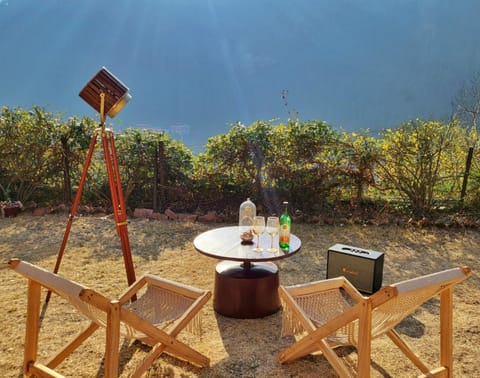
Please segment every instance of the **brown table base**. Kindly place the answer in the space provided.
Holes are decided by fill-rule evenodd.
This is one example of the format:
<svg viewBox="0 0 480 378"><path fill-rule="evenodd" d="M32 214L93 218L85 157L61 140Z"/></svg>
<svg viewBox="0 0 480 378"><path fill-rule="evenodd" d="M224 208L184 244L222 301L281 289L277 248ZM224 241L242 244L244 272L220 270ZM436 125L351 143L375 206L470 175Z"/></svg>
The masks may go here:
<svg viewBox="0 0 480 378"><path fill-rule="evenodd" d="M280 301L278 293L279 281L277 266L271 262L258 263L252 264L229 261L222 261L216 265L215 277L214 302L214 309L220 314L228 317L237 318L258 318L273 314L280 309Z"/></svg>

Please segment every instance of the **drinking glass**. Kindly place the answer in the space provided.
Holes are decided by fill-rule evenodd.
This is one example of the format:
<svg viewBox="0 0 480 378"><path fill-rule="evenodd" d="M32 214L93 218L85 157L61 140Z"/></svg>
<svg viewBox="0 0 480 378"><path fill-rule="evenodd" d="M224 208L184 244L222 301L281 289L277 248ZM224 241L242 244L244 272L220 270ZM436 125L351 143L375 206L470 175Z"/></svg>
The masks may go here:
<svg viewBox="0 0 480 378"><path fill-rule="evenodd" d="M267 222L266 229L267 233L271 236L271 245L268 251L273 253L278 252L278 248L274 248L274 238L279 232L279 218L274 216L270 216L272 217L268 217Z"/></svg>
<svg viewBox="0 0 480 378"><path fill-rule="evenodd" d="M260 252L264 250L259 245L260 236L265 230L265 218L262 216L255 216L253 222L253 229L252 229L254 234L257 235L257 244L255 248L253 250L257 252Z"/></svg>

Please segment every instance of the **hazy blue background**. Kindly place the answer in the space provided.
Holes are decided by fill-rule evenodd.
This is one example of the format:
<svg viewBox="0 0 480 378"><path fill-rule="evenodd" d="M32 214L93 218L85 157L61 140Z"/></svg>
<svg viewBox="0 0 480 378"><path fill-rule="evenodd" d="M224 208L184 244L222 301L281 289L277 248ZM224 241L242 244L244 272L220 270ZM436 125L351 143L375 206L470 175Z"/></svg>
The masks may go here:
<svg viewBox="0 0 480 378"><path fill-rule="evenodd" d="M362 128L377 130L398 125L401 121L418 117L442 118L451 115L451 101L461 86L480 70L480 0L149 0L0 0L0 105L29 107L35 103L51 111L80 116L96 114L78 96L78 92L102 66L106 66L130 88L133 99L113 121L117 131L125 127L143 127L167 131L198 153L202 149L208 137L228 131L228 124L238 121L248 124L258 119L287 119L288 114L281 98L281 89L288 89L289 110L297 110L302 120L317 119L350 131Z"/></svg>

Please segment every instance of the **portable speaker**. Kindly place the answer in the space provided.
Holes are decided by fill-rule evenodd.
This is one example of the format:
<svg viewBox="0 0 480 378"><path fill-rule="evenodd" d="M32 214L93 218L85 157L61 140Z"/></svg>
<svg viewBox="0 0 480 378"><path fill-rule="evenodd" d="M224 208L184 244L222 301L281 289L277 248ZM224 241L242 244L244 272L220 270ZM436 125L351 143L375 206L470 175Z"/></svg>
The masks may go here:
<svg viewBox="0 0 480 378"><path fill-rule="evenodd" d="M372 294L381 288L383 275L384 253L341 244L336 244L328 249L327 258L327 279L335 277L344 276L360 291L365 293Z"/></svg>

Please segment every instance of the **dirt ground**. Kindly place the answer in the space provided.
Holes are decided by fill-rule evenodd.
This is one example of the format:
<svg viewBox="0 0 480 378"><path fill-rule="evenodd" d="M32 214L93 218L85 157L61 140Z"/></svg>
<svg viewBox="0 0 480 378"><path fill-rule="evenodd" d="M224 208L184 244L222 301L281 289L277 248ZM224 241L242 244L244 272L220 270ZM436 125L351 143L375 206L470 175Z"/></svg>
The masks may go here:
<svg viewBox="0 0 480 378"><path fill-rule="evenodd" d="M474 275L455 288L454 299L454 377L478 377L480 334L479 311L480 231L470 229L424 229L394 226L360 226L354 225L334 226L293 224L293 232L302 239L302 249L296 255L278 262L281 284L296 284L325 278L327 249L335 243L343 243L385 252L383 283L388 284L460 265L466 265L473 269ZM278 353L292 343L292 337L280 337L282 312L260 319L232 319L215 314L210 300L203 310L203 334L201 338L185 335L194 346L211 359L211 367L201 369L167 355L160 356L146 375L150 377L331 377L337 376L322 355L309 356L285 365L277 364ZM2 301L0 308L0 376L5 377L21 377L26 309L26 280L9 269L6 262L15 256L53 271L67 222L66 215L50 215L39 217L22 214L16 218L0 219L0 297ZM128 228L137 277L146 272L205 289L213 290L214 268L218 261L195 252L192 242L197 233L223 225L131 219ZM75 219L60 270L61 274L113 298L117 297L127 286L121 249L112 217L90 216ZM438 326L439 300L435 299L427 303L396 328L428 365L434 366L438 358ZM52 295L41 324L40 356L47 357L88 323L60 298ZM75 377L101 377L105 333L99 330L59 367L65 375ZM374 341L372 355L372 377L412 377L420 373L385 336ZM128 376L136 362L145 355L146 348L126 340L121 346L121 376ZM348 364L354 364L357 354L351 347L337 350Z"/></svg>

